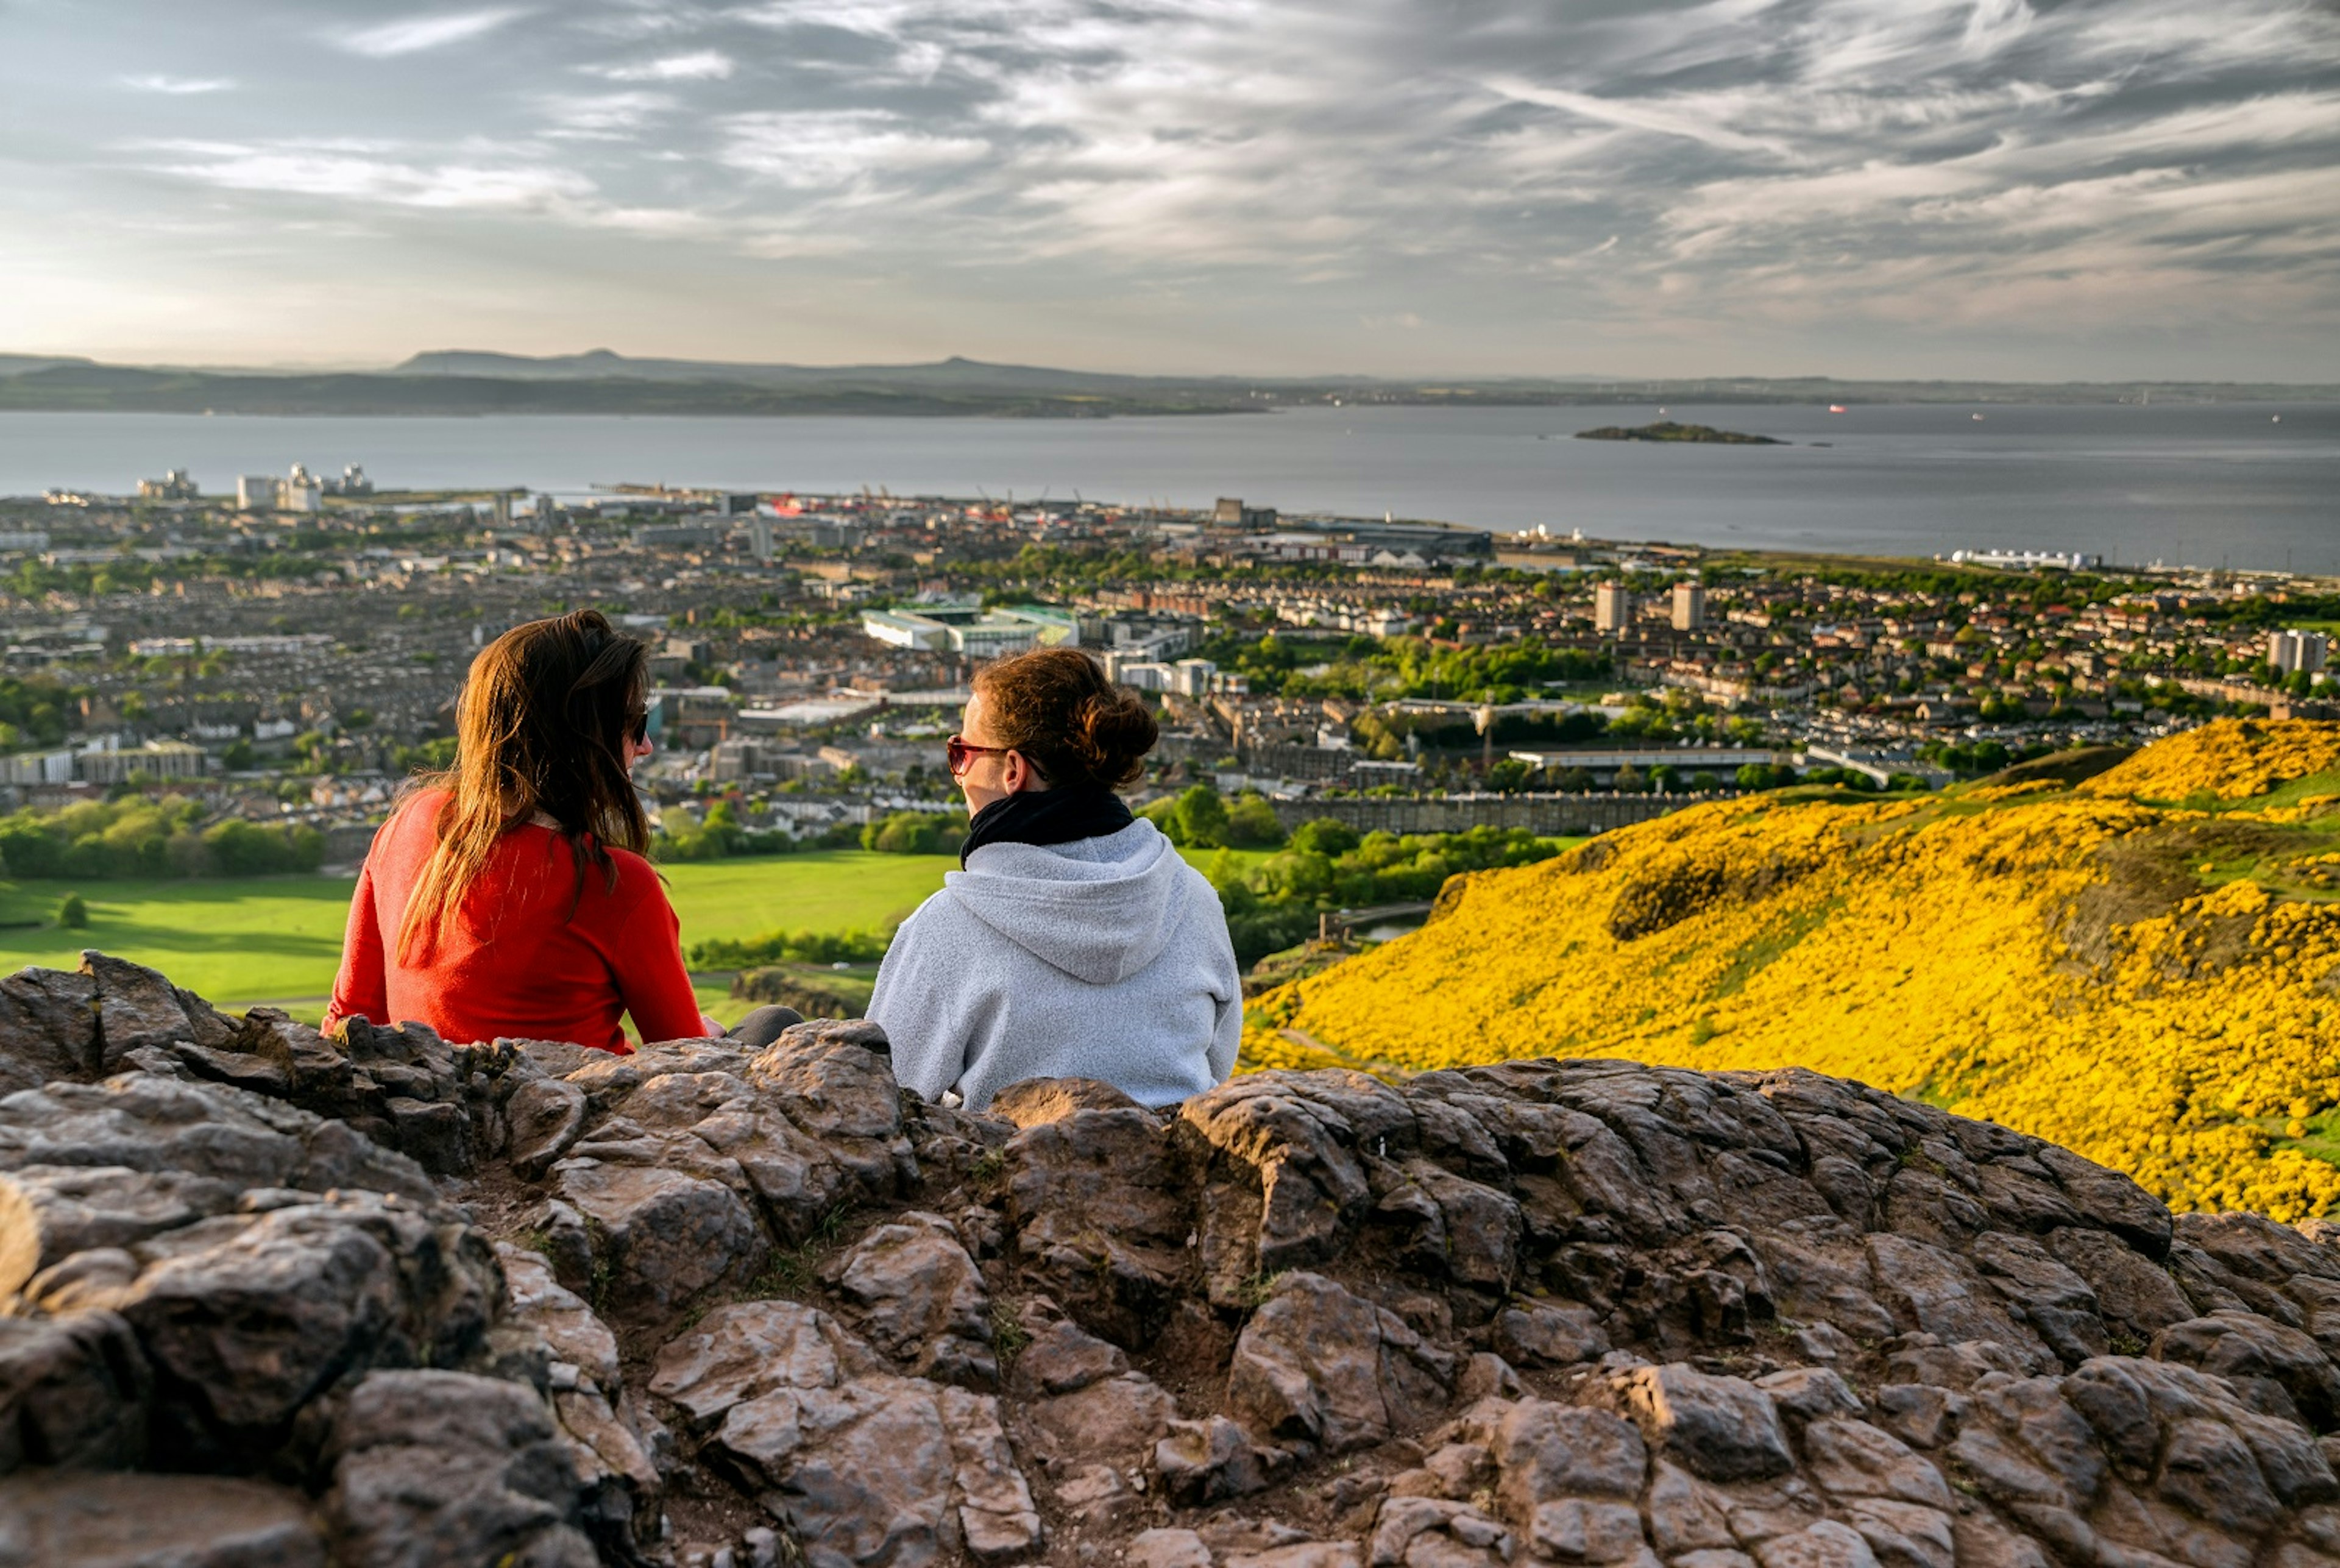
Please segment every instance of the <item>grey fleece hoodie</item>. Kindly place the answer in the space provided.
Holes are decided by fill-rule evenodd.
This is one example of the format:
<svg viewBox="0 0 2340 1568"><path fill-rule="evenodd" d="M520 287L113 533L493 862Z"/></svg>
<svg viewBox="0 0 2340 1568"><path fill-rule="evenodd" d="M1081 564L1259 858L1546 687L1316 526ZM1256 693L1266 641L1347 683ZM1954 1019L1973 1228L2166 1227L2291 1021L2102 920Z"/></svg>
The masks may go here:
<svg viewBox="0 0 2340 1568"><path fill-rule="evenodd" d="M878 975L868 1016L887 1031L897 1080L931 1100L955 1088L969 1108L981 1109L1007 1084L1045 1076L1104 1079L1148 1107L1170 1104L1223 1082L1233 1068L1242 1030L1241 979L1216 893L1150 822L1141 819L1113 834L1047 847L1003 842L982 846L898 929Z"/></svg>

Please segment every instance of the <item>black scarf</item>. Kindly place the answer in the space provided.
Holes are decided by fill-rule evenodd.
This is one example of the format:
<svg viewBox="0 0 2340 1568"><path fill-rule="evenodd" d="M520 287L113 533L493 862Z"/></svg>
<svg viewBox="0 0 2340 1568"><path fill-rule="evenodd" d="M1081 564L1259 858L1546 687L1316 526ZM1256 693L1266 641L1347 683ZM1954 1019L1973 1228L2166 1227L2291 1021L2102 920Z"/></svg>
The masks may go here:
<svg viewBox="0 0 2340 1568"><path fill-rule="evenodd" d="M1135 819L1119 796L1095 782L1014 793L987 806L975 815L961 847L962 867L974 850L989 843L1013 842L1044 846L1108 835L1131 825Z"/></svg>

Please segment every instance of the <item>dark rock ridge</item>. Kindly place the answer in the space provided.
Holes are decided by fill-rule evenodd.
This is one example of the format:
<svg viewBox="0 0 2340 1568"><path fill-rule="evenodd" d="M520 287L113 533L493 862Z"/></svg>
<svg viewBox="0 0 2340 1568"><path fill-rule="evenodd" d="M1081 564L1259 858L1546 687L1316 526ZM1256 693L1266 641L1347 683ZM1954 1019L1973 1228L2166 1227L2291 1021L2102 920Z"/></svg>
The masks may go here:
<svg viewBox="0 0 2340 1568"><path fill-rule="evenodd" d="M1787 444L1773 437L1727 431L1706 425L1667 421L1637 427L1604 426L1577 432L1577 439L1708 444Z"/></svg>
<svg viewBox="0 0 2340 1568"><path fill-rule="evenodd" d="M897 1567L1023 1560L1147 1568L2311 1568L2340 1559L2340 1227L2170 1213L2125 1178L2033 1139L1802 1071L1710 1075L1602 1061L1519 1062L1385 1084L1355 1074L1258 1074L1158 1114L1081 1079L1019 1085L978 1118L899 1092L874 1025L815 1019L752 1054L719 1040L670 1041L620 1058L539 1041L453 1047L415 1026L321 1037L273 1012L226 1017L149 971L92 954L77 975L29 969L0 981L0 1564Z"/></svg>

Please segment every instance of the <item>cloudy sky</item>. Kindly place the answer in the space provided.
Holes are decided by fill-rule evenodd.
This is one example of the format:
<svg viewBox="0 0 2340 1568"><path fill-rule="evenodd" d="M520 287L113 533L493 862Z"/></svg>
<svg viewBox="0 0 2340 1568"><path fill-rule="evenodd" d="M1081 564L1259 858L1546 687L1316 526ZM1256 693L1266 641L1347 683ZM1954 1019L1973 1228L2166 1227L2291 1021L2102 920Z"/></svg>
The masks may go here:
<svg viewBox="0 0 2340 1568"><path fill-rule="evenodd" d="M839 362L976 357L1117 370L1259 373L1800 374L2340 379L2340 8L2331 0L562 0L423 10L372 0L0 0L0 348L170 362L373 364L436 346Z"/></svg>

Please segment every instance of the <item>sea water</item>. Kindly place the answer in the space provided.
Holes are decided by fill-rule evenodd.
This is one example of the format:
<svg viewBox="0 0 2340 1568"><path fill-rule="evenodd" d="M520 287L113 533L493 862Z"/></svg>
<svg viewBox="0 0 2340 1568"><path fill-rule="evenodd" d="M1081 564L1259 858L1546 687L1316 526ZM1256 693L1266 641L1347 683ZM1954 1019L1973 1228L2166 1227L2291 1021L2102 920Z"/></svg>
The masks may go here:
<svg viewBox="0 0 2340 1568"><path fill-rule="evenodd" d="M282 473L296 460L326 475L355 461L382 488L519 487L568 493L628 482L827 492L879 487L895 494L1205 504L1223 495L1288 511L1434 520L1496 530L1783 550L1929 556L1965 547L2077 551L2114 561L2340 572L2340 405L2239 403L2206 405L1653 405L1458 408L1309 406L1261 414L1080 420L831 417L733 418L648 417L302 418L0 412L0 495L36 495L53 487L127 492L140 477L188 467L208 494L232 491L237 473ZM1773 436L1779 447L1576 441L1576 431L1662 418Z"/></svg>

